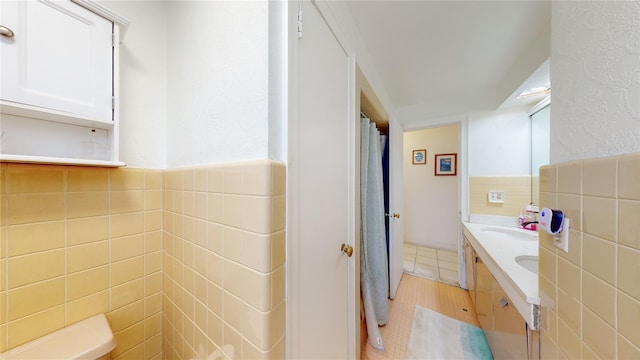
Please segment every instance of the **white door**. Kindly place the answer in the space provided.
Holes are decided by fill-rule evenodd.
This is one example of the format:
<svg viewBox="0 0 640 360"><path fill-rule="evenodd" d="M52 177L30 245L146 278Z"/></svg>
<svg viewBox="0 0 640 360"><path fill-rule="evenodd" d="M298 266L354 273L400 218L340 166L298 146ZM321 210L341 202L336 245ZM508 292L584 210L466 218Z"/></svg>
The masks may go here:
<svg viewBox="0 0 640 360"><path fill-rule="evenodd" d="M354 274L356 254L350 257L341 252L341 244L353 246L355 235L354 193L355 145L355 114L352 103L355 80L355 67L313 3L306 1L290 3L289 14L290 24L297 25L297 13L302 10L302 36L297 39L295 29L290 40L290 88L287 247L287 316L287 344L288 358L346 359L355 357L355 291Z"/></svg>
<svg viewBox="0 0 640 360"><path fill-rule="evenodd" d="M399 217L390 216L390 236L389 257L390 279L390 298L394 300L403 272L403 260L402 256L403 250L403 216L402 212L403 206L403 163L402 159L403 153L403 128L392 118L389 122L389 162L390 184L389 188L390 194L389 203L390 201L389 214L399 214Z"/></svg>
<svg viewBox="0 0 640 360"><path fill-rule="evenodd" d="M0 95L2 100L75 114L85 118L106 122L112 122L112 99L113 93L112 70L113 65L112 42L113 23L69 1L0 1L0 24L10 29L14 35L0 37L1 70L2 76Z"/></svg>

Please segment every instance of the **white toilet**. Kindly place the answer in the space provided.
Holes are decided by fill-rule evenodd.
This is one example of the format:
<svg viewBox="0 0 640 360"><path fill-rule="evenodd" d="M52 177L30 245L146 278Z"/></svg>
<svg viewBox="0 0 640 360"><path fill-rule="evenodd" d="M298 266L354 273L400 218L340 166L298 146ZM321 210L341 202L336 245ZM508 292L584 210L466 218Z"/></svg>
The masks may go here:
<svg viewBox="0 0 640 360"><path fill-rule="evenodd" d="M72 325L22 345L0 355L0 360L22 360L33 359L42 360L46 359L67 360L108 360L110 352L114 349L117 343L104 314L100 314Z"/></svg>

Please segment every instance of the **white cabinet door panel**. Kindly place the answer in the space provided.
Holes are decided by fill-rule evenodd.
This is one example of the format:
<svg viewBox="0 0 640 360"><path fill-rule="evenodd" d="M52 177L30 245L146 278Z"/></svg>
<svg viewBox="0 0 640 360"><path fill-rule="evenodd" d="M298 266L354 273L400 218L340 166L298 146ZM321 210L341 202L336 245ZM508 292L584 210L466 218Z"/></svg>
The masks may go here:
<svg viewBox="0 0 640 360"><path fill-rule="evenodd" d="M112 121L113 69L112 39L113 23L69 1L42 1L1 1L0 24L10 28L15 34L13 38L1 37L0 42L1 70L2 78L0 96L3 100L71 113L89 119L108 122Z"/></svg>

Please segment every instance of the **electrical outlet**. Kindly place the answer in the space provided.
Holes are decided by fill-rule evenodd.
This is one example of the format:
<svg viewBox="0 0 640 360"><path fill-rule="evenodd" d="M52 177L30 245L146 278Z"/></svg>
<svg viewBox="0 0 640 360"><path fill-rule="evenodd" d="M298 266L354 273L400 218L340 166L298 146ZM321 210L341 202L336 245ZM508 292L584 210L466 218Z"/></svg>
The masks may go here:
<svg viewBox="0 0 640 360"><path fill-rule="evenodd" d="M491 203L504 203L504 197L505 199L504 191L489 191L488 194L488 201Z"/></svg>
<svg viewBox="0 0 640 360"><path fill-rule="evenodd" d="M566 253L568 253L569 240L570 226L570 219L565 217L562 224L562 229L560 233L555 235L553 241L554 246L560 249Z"/></svg>

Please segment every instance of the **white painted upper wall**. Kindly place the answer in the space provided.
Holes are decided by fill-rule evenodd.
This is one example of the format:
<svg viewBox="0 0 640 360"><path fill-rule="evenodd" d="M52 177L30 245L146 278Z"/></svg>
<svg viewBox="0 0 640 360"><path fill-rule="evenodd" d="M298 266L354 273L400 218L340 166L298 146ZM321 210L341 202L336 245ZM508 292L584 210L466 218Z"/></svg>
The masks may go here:
<svg viewBox="0 0 640 360"><path fill-rule="evenodd" d="M168 34L167 61L168 68L167 127L167 167L171 168L195 165L268 158L269 123L268 112L268 1L241 2L225 1L181 1L169 3L168 28L175 29Z"/></svg>
<svg viewBox="0 0 640 360"><path fill-rule="evenodd" d="M99 1L100 4L130 20L131 24L124 40L120 45L120 158L128 167L139 168L154 168L161 169L166 167L166 133L167 117L166 113L167 93L167 67L166 63L167 43L167 15L165 2L147 1Z"/></svg>
<svg viewBox="0 0 640 360"><path fill-rule="evenodd" d="M511 110L484 112L474 112L469 114L468 127L468 176L530 176L531 135L530 120L526 109L513 109Z"/></svg>
<svg viewBox="0 0 640 360"><path fill-rule="evenodd" d="M288 84L289 80L288 73L289 69L288 56L288 6L287 2L281 1L269 1L268 5L269 11L269 50L269 109L268 158L273 160L288 161L288 94L289 89Z"/></svg>
<svg viewBox="0 0 640 360"><path fill-rule="evenodd" d="M552 96L551 121L551 163L560 163L575 160L613 156L640 151L640 56L640 1L616 2L552 2L552 40L551 63Z"/></svg>
<svg viewBox="0 0 640 360"><path fill-rule="evenodd" d="M121 158L129 167L148 168L170 168L268 158L284 161L286 154L286 27L285 6L264 1L239 2L227 1L100 1L105 6L132 21L121 48L120 105L121 128L120 139Z"/></svg>

